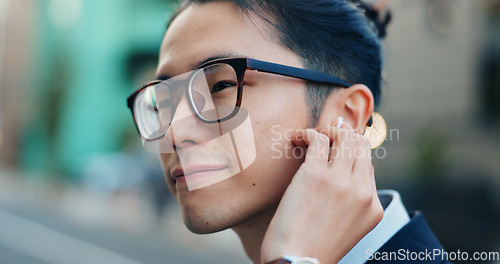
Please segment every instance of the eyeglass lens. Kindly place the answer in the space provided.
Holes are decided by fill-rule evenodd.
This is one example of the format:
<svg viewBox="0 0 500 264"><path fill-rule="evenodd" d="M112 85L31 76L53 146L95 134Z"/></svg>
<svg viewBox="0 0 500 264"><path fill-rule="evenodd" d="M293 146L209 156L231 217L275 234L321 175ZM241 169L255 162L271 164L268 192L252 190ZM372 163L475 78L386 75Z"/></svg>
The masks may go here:
<svg viewBox="0 0 500 264"><path fill-rule="evenodd" d="M186 102L181 100L187 89L187 94L194 110L194 114L207 121L216 121L231 115L235 109L238 91L238 82L236 73L232 66L223 63L219 63L174 77L162 82L148 86L141 91L136 98L134 106L134 112L136 121L140 132L144 139L149 140L153 140L161 137L165 134L174 118L176 112L179 108L179 103Z"/></svg>

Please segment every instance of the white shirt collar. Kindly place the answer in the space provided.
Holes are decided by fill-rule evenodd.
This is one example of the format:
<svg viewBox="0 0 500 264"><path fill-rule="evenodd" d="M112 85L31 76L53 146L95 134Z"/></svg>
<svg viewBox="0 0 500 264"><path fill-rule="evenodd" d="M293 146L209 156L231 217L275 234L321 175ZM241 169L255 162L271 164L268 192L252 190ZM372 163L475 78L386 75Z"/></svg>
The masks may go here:
<svg viewBox="0 0 500 264"><path fill-rule="evenodd" d="M367 260L367 249L374 253L378 250L404 226L411 220L401 200L399 193L393 190L379 190L377 193L384 210L384 216L377 226L358 242L337 264L350 264L365 263Z"/></svg>

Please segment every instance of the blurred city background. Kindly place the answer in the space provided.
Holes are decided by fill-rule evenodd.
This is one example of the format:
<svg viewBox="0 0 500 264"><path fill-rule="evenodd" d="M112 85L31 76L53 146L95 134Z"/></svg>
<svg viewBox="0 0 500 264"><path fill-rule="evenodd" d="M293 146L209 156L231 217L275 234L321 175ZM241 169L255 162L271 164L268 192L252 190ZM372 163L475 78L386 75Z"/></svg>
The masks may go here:
<svg viewBox="0 0 500 264"><path fill-rule="evenodd" d="M174 0L0 0L0 263L248 263L237 238L231 231L213 235L198 236L190 234L181 222L177 207L167 189L156 157L144 152L125 102L126 97L141 84L153 78L160 44L167 20L175 9ZM388 4L393 14L385 47L386 59L383 93L380 112L386 119L389 131L388 139L376 152L375 167L378 189L398 189L409 212L420 209L446 249L450 251L500 251L500 0L395 0ZM489 261L474 263L500 263Z"/></svg>

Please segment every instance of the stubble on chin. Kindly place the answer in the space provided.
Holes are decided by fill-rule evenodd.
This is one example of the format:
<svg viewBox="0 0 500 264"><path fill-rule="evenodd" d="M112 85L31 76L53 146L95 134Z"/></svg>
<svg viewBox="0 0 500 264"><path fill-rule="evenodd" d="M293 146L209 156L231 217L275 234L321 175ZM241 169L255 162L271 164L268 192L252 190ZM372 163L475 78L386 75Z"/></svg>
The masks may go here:
<svg viewBox="0 0 500 264"><path fill-rule="evenodd" d="M196 234L208 234L217 232L225 230L235 225L237 221L232 213L215 207L209 208L202 208L198 210L188 206L184 207L186 208L181 209L183 221L187 229Z"/></svg>

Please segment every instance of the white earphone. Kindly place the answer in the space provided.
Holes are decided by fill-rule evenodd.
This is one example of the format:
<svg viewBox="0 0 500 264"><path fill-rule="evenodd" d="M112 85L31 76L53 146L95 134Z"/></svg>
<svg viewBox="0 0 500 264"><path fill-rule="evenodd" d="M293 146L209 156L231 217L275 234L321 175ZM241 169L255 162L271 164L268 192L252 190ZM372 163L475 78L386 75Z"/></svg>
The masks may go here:
<svg viewBox="0 0 500 264"><path fill-rule="evenodd" d="M336 128L340 128L341 126L345 121L340 115L338 118L338 119L337 123Z"/></svg>

